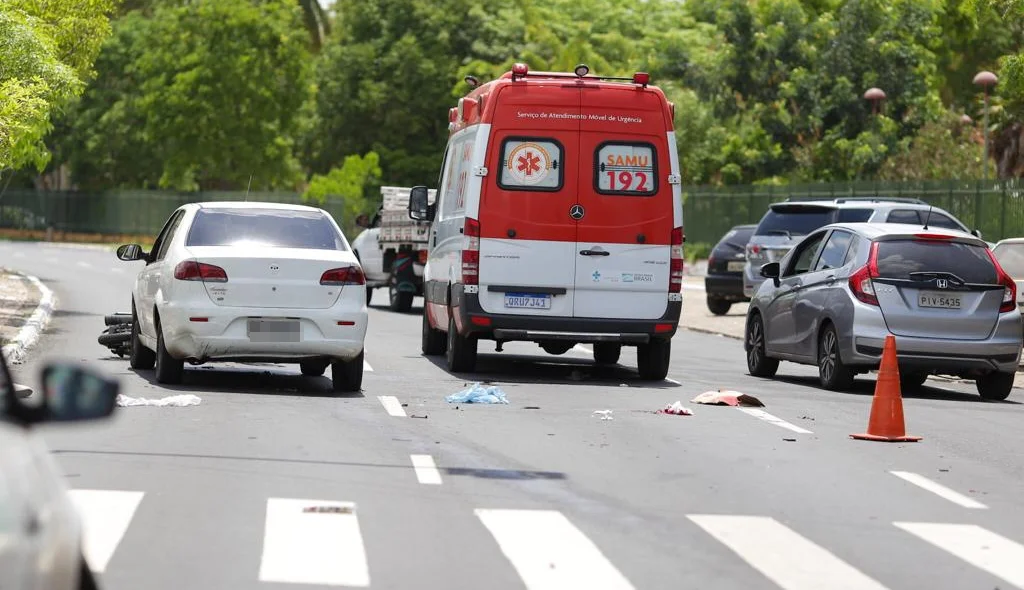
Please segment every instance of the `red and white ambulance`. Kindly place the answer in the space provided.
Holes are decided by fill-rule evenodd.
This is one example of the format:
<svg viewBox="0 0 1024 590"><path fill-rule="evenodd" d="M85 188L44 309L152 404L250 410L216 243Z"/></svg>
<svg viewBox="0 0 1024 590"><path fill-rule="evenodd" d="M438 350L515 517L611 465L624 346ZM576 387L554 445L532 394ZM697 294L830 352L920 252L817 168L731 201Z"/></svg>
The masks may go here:
<svg viewBox="0 0 1024 590"><path fill-rule="evenodd" d="M435 202L429 204L427 186L412 188L408 214L431 222L424 278L423 354L447 356L449 371L473 372L479 340L496 340L498 352L506 341L532 341L550 354L563 354L580 343L592 344L596 363L616 364L623 345L637 347L640 378L659 381L668 375L671 341L680 319L683 229L679 167L673 121L674 107L643 72L626 79L592 76L583 64L572 73L530 72L525 64L517 64L500 78L482 85L467 77L473 90L449 111L450 131Z"/></svg>

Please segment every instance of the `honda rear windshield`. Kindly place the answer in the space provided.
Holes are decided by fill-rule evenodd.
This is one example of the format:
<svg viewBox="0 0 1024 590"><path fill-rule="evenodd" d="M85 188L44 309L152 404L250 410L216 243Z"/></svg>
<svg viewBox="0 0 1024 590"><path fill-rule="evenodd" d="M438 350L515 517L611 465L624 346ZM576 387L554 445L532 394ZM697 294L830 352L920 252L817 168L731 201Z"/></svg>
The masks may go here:
<svg viewBox="0 0 1024 590"><path fill-rule="evenodd" d="M832 222L836 210L829 208L788 208L770 209L760 222L754 234L759 235L806 235Z"/></svg>
<svg viewBox="0 0 1024 590"><path fill-rule="evenodd" d="M328 217L323 212L280 209L199 209L187 237L186 247L215 246L261 246L324 250L347 250L344 240Z"/></svg>
<svg viewBox="0 0 1024 590"><path fill-rule="evenodd" d="M877 259L878 275L883 278L912 279L910 272L932 272L951 273L967 283L984 284L998 284L997 271L984 247L941 240L901 240L878 242Z"/></svg>

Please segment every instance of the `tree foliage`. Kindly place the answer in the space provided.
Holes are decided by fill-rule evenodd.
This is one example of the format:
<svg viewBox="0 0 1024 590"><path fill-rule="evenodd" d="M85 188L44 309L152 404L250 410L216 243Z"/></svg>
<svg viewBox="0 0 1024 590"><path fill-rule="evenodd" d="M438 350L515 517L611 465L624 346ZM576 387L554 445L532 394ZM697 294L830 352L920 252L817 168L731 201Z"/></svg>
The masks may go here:
<svg viewBox="0 0 1024 590"><path fill-rule="evenodd" d="M343 223L346 231L355 229L353 222L358 215L374 210L382 174L379 155L371 151L364 156L352 155L346 157L341 166L333 168L325 175L314 175L303 195L304 200L321 205L329 198L344 200Z"/></svg>
<svg viewBox="0 0 1024 590"><path fill-rule="evenodd" d="M75 107L59 118L49 140L58 164L67 164L81 187L239 188L252 177L254 188L286 187L311 177L309 196L343 184L356 210L367 204L358 197L366 171L379 166L381 183L404 185L435 183L447 135L447 111L468 89L464 77L492 80L520 60L535 70L569 70L582 61L596 74L623 75L646 70L675 104L683 182L705 184L775 183L883 178L967 177L980 169L979 125L963 126L961 113L982 121L981 89L971 83L982 68L999 74L991 107L993 162L1002 176L1024 171L1024 0L545 0L433 0L338 0L328 12L315 0L126 0L95 65L97 75ZM46 93L64 87L51 76L24 77L0 98L0 124L21 126L20 154L41 141L51 114ZM91 49L70 43L80 39L47 32L33 64L60 64L73 79L83 79ZM25 5L101 6L108 0L10 0ZM863 92L873 86L887 93L876 114ZM10 21L36 31L46 27ZM23 155L19 163L41 163Z"/></svg>

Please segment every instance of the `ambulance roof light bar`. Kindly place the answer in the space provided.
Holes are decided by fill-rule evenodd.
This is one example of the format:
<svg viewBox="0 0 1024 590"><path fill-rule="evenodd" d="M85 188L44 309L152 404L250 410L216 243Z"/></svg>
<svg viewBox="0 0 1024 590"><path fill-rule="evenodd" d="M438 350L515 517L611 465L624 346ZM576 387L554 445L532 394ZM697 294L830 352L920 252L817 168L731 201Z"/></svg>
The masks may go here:
<svg viewBox="0 0 1024 590"><path fill-rule="evenodd" d="M609 81L628 81L646 88L650 82L650 77L649 73L643 72L637 72L631 77L594 76L590 74L590 68L585 64L579 64L575 67L572 75L558 72L537 72L535 76L545 78L564 78L574 76L581 81L583 78ZM522 63L515 63L512 68L511 77L512 81L524 78L528 75L529 70L526 64Z"/></svg>

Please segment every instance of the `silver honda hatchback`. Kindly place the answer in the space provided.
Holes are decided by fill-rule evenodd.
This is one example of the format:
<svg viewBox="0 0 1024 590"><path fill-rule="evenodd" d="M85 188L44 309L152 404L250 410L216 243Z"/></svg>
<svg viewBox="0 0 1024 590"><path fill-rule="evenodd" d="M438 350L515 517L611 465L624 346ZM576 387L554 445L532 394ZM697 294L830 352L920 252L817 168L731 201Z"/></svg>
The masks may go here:
<svg viewBox="0 0 1024 590"><path fill-rule="evenodd" d="M751 300L747 317L745 347L750 375L773 377L781 360L818 366L822 387L835 390L849 389L856 374L877 370L886 337L894 334L903 388L919 388L931 373L974 379L979 393L985 399L1004 400L1011 391L1021 353L1024 323L1016 304L1016 283L1003 271L986 242L965 232L925 226L884 223L833 223L811 233L779 261L762 265L759 272L765 279Z"/></svg>

